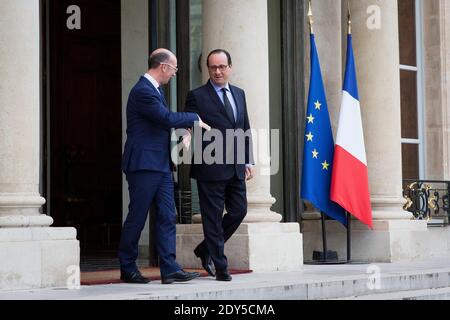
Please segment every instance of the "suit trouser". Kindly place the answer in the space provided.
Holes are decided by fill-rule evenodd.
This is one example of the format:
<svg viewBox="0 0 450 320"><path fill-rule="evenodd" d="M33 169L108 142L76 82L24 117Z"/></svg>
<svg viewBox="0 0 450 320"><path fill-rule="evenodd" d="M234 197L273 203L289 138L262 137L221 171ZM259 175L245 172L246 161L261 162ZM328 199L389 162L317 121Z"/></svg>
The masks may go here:
<svg viewBox="0 0 450 320"><path fill-rule="evenodd" d="M161 275L166 275L182 269L176 262L176 215L174 197L174 188L172 174L147 171L139 171L137 172L127 173L127 179L129 186L130 202L128 215L122 229L121 239L118 254L122 269L129 272L133 272L137 271L136 260L138 256L138 249L139 239L146 222L151 204L154 202L156 210L155 220L155 231L156 247L159 258Z"/></svg>
<svg viewBox="0 0 450 320"><path fill-rule="evenodd" d="M228 266L226 257L224 253L224 244L233 234L237 229L243 220L247 212L246 184L235 176L231 179L227 181L211 182L201 181L197 181L202 219L203 229L205 240L199 244L196 250L209 253L217 270L226 270ZM227 213L223 215L224 209L224 205Z"/></svg>

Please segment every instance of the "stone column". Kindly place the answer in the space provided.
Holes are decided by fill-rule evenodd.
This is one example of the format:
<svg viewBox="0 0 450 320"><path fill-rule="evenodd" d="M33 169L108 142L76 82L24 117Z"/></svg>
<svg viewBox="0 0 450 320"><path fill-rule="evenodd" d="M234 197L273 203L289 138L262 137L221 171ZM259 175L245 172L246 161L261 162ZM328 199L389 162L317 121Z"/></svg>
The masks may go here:
<svg viewBox="0 0 450 320"><path fill-rule="evenodd" d="M0 260L0 289L41 287L66 285L66 268L72 265L79 266L79 247L74 228L47 228L54 222L50 216L40 214L39 210L46 200L39 195L40 119L40 65L39 0L1 0L0 7L0 136Z"/></svg>
<svg viewBox="0 0 450 320"><path fill-rule="evenodd" d="M2 62L0 66L0 99L1 103L0 124L0 160L0 227L15 227L50 226L53 222L52 218L39 214L39 208L46 202L39 194L39 142L40 138L39 117L40 88L39 77L39 27L38 14L39 10L37 1L1 1L1 26L0 41L2 48L0 52L0 58Z"/></svg>
<svg viewBox="0 0 450 320"><path fill-rule="evenodd" d="M423 56L425 116L425 126L424 138L426 159L425 178L432 180L450 180L450 109L449 95L450 91L450 64L450 33L446 30L450 30L450 2L445 0L430 0L421 2L423 21ZM450 233L448 228L433 228L430 232L431 251L433 255L447 255L450 249Z"/></svg>
<svg viewBox="0 0 450 320"><path fill-rule="evenodd" d="M353 28L354 49L356 60L360 98L365 135L369 172L369 177L374 219L410 219L412 215L402 210L402 206L405 202L402 196L402 167L401 144L401 123L399 61L398 13L397 1L387 0L380 1L375 5L369 0L351 1ZM369 28L372 17L376 19L376 10L370 14L366 13L370 5L380 13L379 30L375 24Z"/></svg>
<svg viewBox="0 0 450 320"><path fill-rule="evenodd" d="M355 228L361 232L356 235L354 248L355 254L366 259L376 261L393 261L419 259L427 256L427 221L411 221L412 215L401 208L405 202L402 196L401 114L400 99L398 10L397 0L382 0L374 4L371 0L350 1L353 24L354 47L362 113L365 136L374 224L374 230L367 232L362 226Z"/></svg>
<svg viewBox="0 0 450 320"><path fill-rule="evenodd" d="M426 178L433 180L450 180L450 141L449 136L450 120L449 113L450 107L449 98L450 82L446 79L450 79L450 35L447 30L450 26L450 2L443 0L431 0L422 2L423 18L423 28L424 48L423 52L424 60L424 92L426 104L425 113L425 137L426 153L433 156L427 157L426 166Z"/></svg>
<svg viewBox="0 0 450 320"><path fill-rule="evenodd" d="M366 226L356 221L353 223L352 242L353 259L374 262L389 262L426 258L429 252L427 221L413 221L411 214L403 211L402 207L405 201L402 197L402 174L400 98L398 17L397 0L380 0L375 3L369 0L352 1L351 2L353 40L366 147L374 224L373 230L369 230ZM331 226L328 233L332 249L337 249L345 258L345 229ZM346 13L342 20L344 27L347 23Z"/></svg>
<svg viewBox="0 0 450 320"><path fill-rule="evenodd" d="M280 224L282 216L269 210L275 201L270 192L270 175L269 165L261 162L262 158L268 154L270 142L269 99L269 67L267 2L259 0L240 1L236 0L204 0L203 5L203 52L204 80L208 77L206 70L206 57L211 50L219 48L225 49L230 52L233 60L233 74L231 82L245 90L251 127L255 130L254 142L255 146L256 174L255 178L247 184L248 212L246 219L234 236L226 245L226 253L229 259L230 268L240 268L256 270L284 270L300 268L302 261L301 253L302 247L302 242L298 224Z"/></svg>
<svg viewBox="0 0 450 320"><path fill-rule="evenodd" d="M148 0L128 0L121 2L121 19L122 61L122 136L123 148L127 139L126 130L127 123L126 114L126 109L129 93L141 75L145 73L148 68L149 42L149 37ZM139 258L143 259L148 258L150 253L149 242L150 233L149 228L149 220L148 218L139 241ZM123 208L122 220L124 223L128 214L129 198L128 183L124 173L122 177L122 186Z"/></svg>
<svg viewBox="0 0 450 320"><path fill-rule="evenodd" d="M450 82L448 79L450 79L450 34L448 31L446 32L443 30L450 30L450 2L441 0L440 3L442 9L441 18L441 34L445 33L445 36L443 37L442 46L443 50L441 50L443 58L442 68L444 69L442 72L444 79L447 79L446 83L444 84L442 89L444 93L442 99L443 99L446 110L450 110ZM444 131L445 133L444 138L445 144L444 148L445 152L445 165L444 167L445 173L444 175L446 180L450 180L450 158L449 154L450 146L450 120L449 111L445 112L446 120L447 124Z"/></svg>

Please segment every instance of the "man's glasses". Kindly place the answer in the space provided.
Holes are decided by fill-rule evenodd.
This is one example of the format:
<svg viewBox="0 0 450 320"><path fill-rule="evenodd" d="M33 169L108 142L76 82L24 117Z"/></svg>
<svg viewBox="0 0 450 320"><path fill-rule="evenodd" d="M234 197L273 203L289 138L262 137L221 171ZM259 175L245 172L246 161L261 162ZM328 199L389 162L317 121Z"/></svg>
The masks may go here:
<svg viewBox="0 0 450 320"><path fill-rule="evenodd" d="M162 65L166 65L173 69L175 72L178 72L178 67L172 66L171 64L165 63L159 63Z"/></svg>
<svg viewBox="0 0 450 320"><path fill-rule="evenodd" d="M226 65L213 66L215 65L211 66L208 66L208 68L212 71L220 70L218 71L223 72L230 66Z"/></svg>

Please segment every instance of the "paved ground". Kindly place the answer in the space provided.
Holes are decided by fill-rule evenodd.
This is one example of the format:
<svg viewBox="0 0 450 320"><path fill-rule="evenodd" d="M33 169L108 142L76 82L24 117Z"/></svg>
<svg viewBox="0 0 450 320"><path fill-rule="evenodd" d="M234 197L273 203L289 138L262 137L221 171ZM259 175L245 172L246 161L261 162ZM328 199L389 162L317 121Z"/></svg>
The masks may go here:
<svg viewBox="0 0 450 320"><path fill-rule="evenodd" d="M199 278L186 283L163 285L157 280L145 285L120 284L92 286L83 286L79 289L72 290L62 288L10 291L0 291L0 300L117 300L164 299L194 299L198 298L217 299L223 298L241 300L241 299L256 300L268 297L272 299L290 299L296 295L289 295L289 290L307 285L321 286L321 284L328 282L343 283L351 279L355 285L358 280L359 285L367 283L368 288L373 285L370 280L376 279L380 271L379 281L381 286L384 277L401 276L424 273L437 272L441 274L450 274L450 257L441 257L419 262L408 262L388 264L375 264L323 265L319 266L305 265L302 270L290 272L253 273L233 276L233 281L229 283L218 282L211 278ZM283 288L282 292L275 290L275 288ZM272 289L273 295L269 294Z"/></svg>

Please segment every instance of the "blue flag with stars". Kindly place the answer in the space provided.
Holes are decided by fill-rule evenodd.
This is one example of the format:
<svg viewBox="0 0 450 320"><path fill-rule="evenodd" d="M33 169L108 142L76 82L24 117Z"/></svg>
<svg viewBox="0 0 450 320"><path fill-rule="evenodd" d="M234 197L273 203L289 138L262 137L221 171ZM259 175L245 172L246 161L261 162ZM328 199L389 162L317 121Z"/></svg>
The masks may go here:
<svg viewBox="0 0 450 320"><path fill-rule="evenodd" d="M310 37L311 47L311 72L310 85L307 109L303 161L301 196L304 200L308 200L313 205L322 212L345 225L347 225L345 211L338 205L330 200L330 190L334 153L334 142L330 120L321 71L319 59L315 42L315 37L312 33Z"/></svg>

